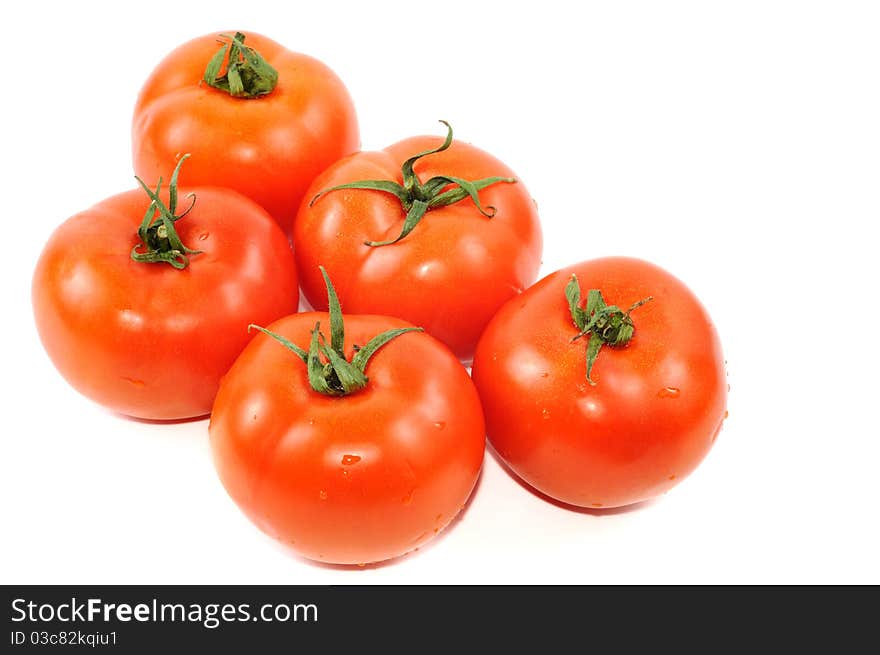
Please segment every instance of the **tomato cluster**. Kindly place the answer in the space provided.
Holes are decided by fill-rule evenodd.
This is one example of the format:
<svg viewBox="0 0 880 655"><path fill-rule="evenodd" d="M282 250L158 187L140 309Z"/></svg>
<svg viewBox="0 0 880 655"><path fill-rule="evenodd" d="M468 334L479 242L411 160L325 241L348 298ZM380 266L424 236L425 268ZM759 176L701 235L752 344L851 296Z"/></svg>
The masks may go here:
<svg viewBox="0 0 880 655"><path fill-rule="evenodd" d="M586 261L551 274L533 286L541 263L542 238L537 209L525 185L507 165L474 146L456 141L448 123L445 137L413 136L377 152L360 152L355 108L342 82L324 64L254 33L199 37L175 49L154 69L137 99L132 126L133 163L139 188L109 198L63 222L52 234L38 261L32 282L36 328L51 359L73 388L111 410L142 419L176 420L210 415L209 437L218 473L230 496L259 527L306 557L333 563L359 564L397 557L430 540L456 516L476 486L487 436L505 465L538 491L565 503L597 509L632 504L665 492L693 470L708 452L725 417L726 383L720 343L707 313L682 282L648 262L620 257ZM315 311L298 313L300 287ZM462 363L473 360L472 377Z"/></svg>

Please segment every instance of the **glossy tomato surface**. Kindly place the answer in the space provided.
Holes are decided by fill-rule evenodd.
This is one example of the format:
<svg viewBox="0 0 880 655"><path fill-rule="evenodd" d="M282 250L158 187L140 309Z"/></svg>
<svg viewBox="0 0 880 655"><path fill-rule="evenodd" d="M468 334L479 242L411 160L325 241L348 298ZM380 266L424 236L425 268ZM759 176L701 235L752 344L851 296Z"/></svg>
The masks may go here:
<svg viewBox="0 0 880 655"><path fill-rule="evenodd" d="M175 224L184 245L204 252L190 256L190 265L180 271L165 263L134 262L129 254L139 242L137 229L151 201L141 189L115 195L70 218L54 231L38 261L33 279L32 300L39 335L53 363L74 388L109 409L136 417L150 419L181 419L209 414L221 377L252 336L247 331L248 323L272 320L297 310L298 290L295 263L285 235L267 213L254 202L231 190L205 188L181 189L181 197L193 191L197 198L192 210Z"/></svg>
<svg viewBox="0 0 880 655"><path fill-rule="evenodd" d="M331 275L345 311L398 316L421 327L448 345L460 359L470 359L480 333L498 308L533 282L540 266L542 239L536 207L523 182L494 184L478 192L483 205L497 208L492 219L481 214L470 199L430 210L410 234L396 244L370 248L363 242L393 239L401 230L406 213L394 196L375 190L344 190L327 193L311 205L304 201L294 224L294 243L303 292L315 308L326 309L325 287L317 266L323 265ZM306 201L325 188L364 179L385 179L402 182L401 164L413 154L439 146L443 139L426 136L407 139L379 152L362 152L338 162L317 178L307 193ZM513 171L495 157L467 143L454 141L448 150L422 158L414 166L423 182L439 174L472 180L495 176L515 177Z"/></svg>
<svg viewBox="0 0 880 655"><path fill-rule="evenodd" d="M305 363L270 337L259 334L243 352L222 382L211 417L210 438L217 470L230 496L257 526L306 557L324 562L358 564L385 560L411 551L431 539L458 514L474 487L480 471L484 449L484 422L477 394L464 368L444 346L425 333L409 332L379 348L365 369L370 381L364 389L343 397L325 396L310 389ZM362 345L384 330L408 326L404 321L386 317L345 315L346 357L353 357L353 343ZM268 328L306 349L316 322L328 327L327 314L307 313L281 319Z"/></svg>
<svg viewBox="0 0 880 655"><path fill-rule="evenodd" d="M342 82L326 65L307 55L296 53L257 33L246 32L245 44L257 50L278 72L278 85L267 95L254 98L236 98L201 81L207 65L222 43L221 33L208 34L181 45L161 61L144 84L135 107L132 129L133 161L136 174L152 185L182 153L192 153L185 174L190 184L222 186L239 191L263 206L288 232L301 199L312 180L331 163L359 149L359 134L353 102Z"/></svg>
<svg viewBox="0 0 880 655"><path fill-rule="evenodd" d="M489 439L501 458L523 479L538 490L565 503L596 508L628 505L662 494L687 476L709 452L725 417L727 386L722 350L716 331L704 307L683 283L659 267L637 259L607 258L587 261L549 275L499 311L482 336L473 362L473 377L483 403ZM577 334L564 292L573 273L577 275L585 299L588 289L601 289L606 302L626 309L634 302L652 295L653 300L633 311L634 337L625 347L603 346L592 371L593 387L585 380L587 339L571 340Z"/></svg>

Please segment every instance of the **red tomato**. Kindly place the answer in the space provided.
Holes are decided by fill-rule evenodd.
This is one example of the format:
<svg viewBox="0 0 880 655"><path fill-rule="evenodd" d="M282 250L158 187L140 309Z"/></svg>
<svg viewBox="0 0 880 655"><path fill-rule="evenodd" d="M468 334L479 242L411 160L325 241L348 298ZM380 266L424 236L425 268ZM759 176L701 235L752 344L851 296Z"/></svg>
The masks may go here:
<svg viewBox="0 0 880 655"><path fill-rule="evenodd" d="M726 414L726 376L720 342L707 313L689 289L669 273L649 263L630 258L606 258L584 262L549 275L499 311L482 336L473 362L473 377L483 403L489 439L501 458L527 483L557 500L584 507L614 507L639 502L666 492L694 470L712 447ZM574 273L583 292L577 306L584 309L588 289L600 290L606 302L625 308L637 301L654 297L631 313L632 340L625 346L604 345L595 359L589 384L587 377L587 351L593 332L573 341L578 332L565 293ZM605 333L612 343L625 310L614 313Z"/></svg>
<svg viewBox="0 0 880 655"><path fill-rule="evenodd" d="M327 192L312 203L303 202L294 225L294 243L303 292L314 308L326 308L318 265L326 267L348 312L398 316L424 329L448 345L459 358L469 360L482 330L499 307L534 281L540 264L542 241L536 206L522 182L499 181L479 190L480 199L487 217L468 196L450 205L431 207L408 235L391 245L371 246L364 242L391 241L401 233L408 209L391 193L367 189L349 189ZM361 180L383 180L406 184L402 170L404 162L418 153L439 147L444 141L436 137L422 136L407 139L379 152L361 152L336 163L316 179L306 194L308 199L332 187ZM473 180L495 177L514 178L514 172L497 159L471 145L456 141L448 149L419 158L413 167L423 186L436 176ZM453 188L442 182L436 192Z"/></svg>
<svg viewBox="0 0 880 655"><path fill-rule="evenodd" d="M208 414L221 378L250 338L246 326L253 321L269 321L297 310L298 290L294 259L285 235L268 214L255 203L230 189L190 188L196 199L192 209L175 226L184 245L203 252L189 255L189 265L179 271L165 262L147 263L132 260L132 248L144 252L137 228L152 201L141 189L117 194L70 218L54 231L39 259L33 279L32 296L36 323L45 348L56 367L74 388L93 400L117 412L146 419L180 419Z"/></svg>
<svg viewBox="0 0 880 655"><path fill-rule="evenodd" d="M306 187L321 171L338 159L359 149L359 135L354 106L342 82L328 67L311 57L290 51L264 36L248 31L242 45L253 48L277 74L277 87L256 97L236 97L203 81L208 64L230 38L209 34L183 44L161 61L144 85L136 102L132 130L134 168L137 175L152 185L166 170L168 163L185 152L193 153L186 172L189 184L221 186L237 190L261 204L288 232ZM268 82L256 92L267 91L272 84ZM247 70L240 77L248 78Z"/></svg>
<svg viewBox="0 0 880 655"><path fill-rule="evenodd" d="M229 494L257 526L306 557L327 562L357 565L397 557L427 542L453 519L468 499L478 477L484 450L484 425L479 399L465 370L450 351L424 332L410 332L394 338L375 352L366 368L365 386L346 395L325 395L312 388L305 362L269 336L258 335L237 360L223 381L211 416L210 435L217 470ZM376 334L411 326L400 319L346 314L344 356L351 361ZM332 321L326 313L304 313L281 319L268 328L306 351L315 323L326 326ZM328 370L319 361L316 371Z"/></svg>

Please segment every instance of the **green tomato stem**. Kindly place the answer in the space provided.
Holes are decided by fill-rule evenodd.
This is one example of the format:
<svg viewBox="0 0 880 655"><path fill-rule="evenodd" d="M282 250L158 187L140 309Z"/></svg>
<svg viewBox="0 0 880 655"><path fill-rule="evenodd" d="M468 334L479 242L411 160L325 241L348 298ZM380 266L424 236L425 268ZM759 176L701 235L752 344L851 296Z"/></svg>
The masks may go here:
<svg viewBox="0 0 880 655"><path fill-rule="evenodd" d="M339 185L322 190L311 199L310 206L327 194L335 191L347 189L372 190L384 192L396 197L406 215L401 231L396 238L384 241L365 240L365 245L372 247L386 246L397 243L407 237L431 209L446 206L470 198L481 214L490 219L496 214L496 208L491 206L483 207L479 197L479 191L489 186L500 183L515 183L517 179L508 177L490 177L472 181L452 176L438 175L423 183L414 171L414 165L421 158L447 150L453 142L453 131L448 122L440 120L447 128L447 135L441 146L415 154L404 162L401 171L403 184L390 180L363 180Z"/></svg>
<svg viewBox="0 0 880 655"><path fill-rule="evenodd" d="M203 81L210 86L225 92L233 97L245 99L254 99L271 93L278 83L278 72L256 50L244 44L246 35L237 31L233 36L219 35L225 39L229 39L229 43L224 42L208 63L203 76ZM226 68L222 69L225 60Z"/></svg>
<svg viewBox="0 0 880 655"><path fill-rule="evenodd" d="M144 263L166 263L179 270L186 268L189 264L189 255L199 254L203 251L190 249L183 244L175 228L175 223L191 211L196 201L195 193L187 195L191 201L187 209L176 216L178 197L178 178L182 164L191 155L185 154L179 160L173 172L169 185L169 202L167 207L160 198L162 178L159 179L155 190L151 190L138 176L134 177L152 201L146 211L138 231L140 242L132 248L130 255L134 261Z"/></svg>
<svg viewBox="0 0 880 655"><path fill-rule="evenodd" d="M404 333L424 330L419 327L398 328L386 331L372 338L362 347L354 346L355 353L351 361L346 359L344 351L344 321L338 297L326 271L323 267L319 267L327 287L330 322L330 342L329 346L318 321L312 331L308 352L279 334L254 324L249 325L249 329L256 329L273 338L299 358L306 364L310 386L314 391L330 396L345 396L356 392L364 388L369 380L366 374L366 366L373 355L386 344Z"/></svg>
<svg viewBox="0 0 880 655"><path fill-rule="evenodd" d="M600 290L592 289L588 291L585 307L581 307L581 290L577 277L573 273L565 289L565 295L568 302L572 320L579 332L570 340L574 341L589 334L589 338L586 353L586 379L589 384L595 386L596 382L592 379L591 374L599 353L603 345L622 347L628 344L636 330L630 314L637 308L653 300L653 295L633 303L625 313L616 305L606 305Z"/></svg>

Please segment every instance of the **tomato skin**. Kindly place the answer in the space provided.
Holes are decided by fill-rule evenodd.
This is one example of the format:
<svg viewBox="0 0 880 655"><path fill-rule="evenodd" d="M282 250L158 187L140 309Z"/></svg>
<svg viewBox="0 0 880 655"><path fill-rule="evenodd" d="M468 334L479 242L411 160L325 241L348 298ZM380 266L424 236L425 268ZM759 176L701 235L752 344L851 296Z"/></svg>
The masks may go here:
<svg viewBox="0 0 880 655"><path fill-rule="evenodd" d="M164 263L141 263L131 260L130 251L139 242L137 229L151 201L141 189L117 194L68 219L53 232L39 259L33 276L32 299L37 328L46 351L62 375L79 392L111 410L138 418L169 420L203 416L209 412L221 378L251 337L246 328L250 322L269 321L297 310L298 290L295 263L285 234L260 206L234 191L208 188L180 189L181 209L187 206L186 196L191 190L197 197L193 210L175 224L184 245L204 252L190 256L189 267L179 271Z"/></svg>
<svg viewBox="0 0 880 655"><path fill-rule="evenodd" d="M254 48L279 72L278 84L270 94L254 99L236 98L201 81L208 62L220 47L219 32L201 36L178 47L160 62L142 87L136 103L132 127L134 172L152 186L168 170L168 164L187 152L193 154L186 166L186 178L190 184L220 186L237 190L263 206L288 233L304 192L312 180L331 163L359 149L359 132L353 103L341 80L327 66L314 58L287 50L267 37L248 31L245 44Z"/></svg>
<svg viewBox="0 0 880 655"><path fill-rule="evenodd" d="M370 381L365 389L344 397L327 397L309 388L305 363L272 339L260 334L243 352L221 384L210 422L210 439L218 474L231 497L258 527L308 558L340 564L358 564L387 560L421 546L449 523L464 505L478 478L484 451L484 423L477 393L467 374L453 354L426 333L409 332L389 342L374 355L365 369ZM381 332L409 324L390 317L345 315L346 356L351 359L354 343L362 345ZM305 348L316 321L329 327L327 313L306 313L283 318L268 328Z"/></svg>
<svg viewBox="0 0 880 655"><path fill-rule="evenodd" d="M637 259L614 257L583 262L547 276L523 294L505 305L490 323L478 344L472 374L483 404L490 442L509 467L537 490L564 503L586 507L616 507L643 501L665 492L691 473L712 447L725 415L727 388L723 356L718 336L704 307L683 283L657 266ZM625 348L602 347L593 371L594 387L585 382L586 338L572 342L576 332L563 290L574 272L578 277L584 299L588 289L600 288L607 303L624 307L649 295L655 299L634 311L635 335Z"/></svg>
<svg viewBox="0 0 880 655"><path fill-rule="evenodd" d="M479 192L483 205L497 208L494 218L484 217L469 199L430 210L410 234L399 243L378 247L365 246L364 241L396 238L406 215L395 197L373 190L349 190L326 193L310 207L307 200L325 188L362 179L387 179L402 182L401 165L410 155L441 145L439 137L423 136L406 139L380 152L360 152L334 164L312 183L295 221L293 236L303 292L314 308L327 309L319 263L327 269L346 311L398 316L421 327L450 347L459 358L469 360L481 332L499 306L535 281L540 264L542 239L536 207L523 182L494 184ZM419 159L414 168L423 182L440 173L472 180L493 176L516 177L512 170L492 156L464 142L454 141L448 150Z"/></svg>

